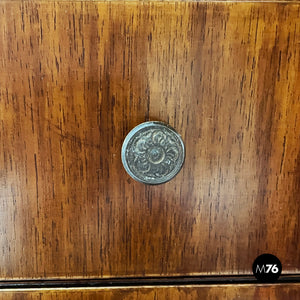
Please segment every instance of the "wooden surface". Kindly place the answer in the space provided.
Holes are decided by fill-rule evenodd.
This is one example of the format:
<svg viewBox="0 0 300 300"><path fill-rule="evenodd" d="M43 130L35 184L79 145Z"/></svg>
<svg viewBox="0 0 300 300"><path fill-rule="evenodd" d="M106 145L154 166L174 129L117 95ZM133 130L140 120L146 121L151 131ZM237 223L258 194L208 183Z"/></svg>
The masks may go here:
<svg viewBox="0 0 300 300"><path fill-rule="evenodd" d="M0 299L7 300L48 300L52 299L59 300L93 299L114 300L151 300L162 299L183 300L206 299L210 300L225 299L235 300L239 299L246 300L298 300L300 295L300 284L280 284L276 285L259 285L255 286L247 285L208 286L156 287L139 287L117 288L110 289L106 288L74 289L60 289L18 290L5 290L0 292Z"/></svg>
<svg viewBox="0 0 300 300"><path fill-rule="evenodd" d="M300 273L299 241L300 187L300 58L300 5L277 3L168 3L76 2L0 1L0 278L39 278L214 274L250 274L253 261L260 253L269 252L279 257L285 273ZM131 179L123 169L120 157L121 145L127 133L136 125L146 120L158 120L171 124L181 135L186 145L186 160L183 168L173 181L157 186L146 186Z"/></svg>

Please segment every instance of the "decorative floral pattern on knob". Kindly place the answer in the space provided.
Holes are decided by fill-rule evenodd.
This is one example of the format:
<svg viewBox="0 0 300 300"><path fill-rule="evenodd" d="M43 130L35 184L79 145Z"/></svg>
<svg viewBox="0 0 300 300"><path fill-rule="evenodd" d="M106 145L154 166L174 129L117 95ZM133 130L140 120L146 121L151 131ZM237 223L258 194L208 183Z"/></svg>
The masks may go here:
<svg viewBox="0 0 300 300"><path fill-rule="evenodd" d="M145 122L134 128L127 136L124 141L122 148L122 160L124 167L130 176L136 180L148 184L158 184L166 182L172 179L180 170L184 161L184 145L180 136L175 131L173 128L160 122Z"/></svg>

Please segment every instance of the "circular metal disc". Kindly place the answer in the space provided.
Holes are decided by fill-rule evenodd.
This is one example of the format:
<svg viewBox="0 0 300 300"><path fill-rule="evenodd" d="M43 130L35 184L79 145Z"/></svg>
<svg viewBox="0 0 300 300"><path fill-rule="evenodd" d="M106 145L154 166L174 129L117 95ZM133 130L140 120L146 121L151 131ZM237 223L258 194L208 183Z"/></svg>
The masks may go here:
<svg viewBox="0 0 300 300"><path fill-rule="evenodd" d="M185 151L183 142L179 134L171 127L161 122L152 121L148 122L142 123L131 130L124 140L122 147L121 156L123 165L128 174L134 179L146 184L159 184L164 183L172 179L180 170L183 164L185 156Z"/></svg>

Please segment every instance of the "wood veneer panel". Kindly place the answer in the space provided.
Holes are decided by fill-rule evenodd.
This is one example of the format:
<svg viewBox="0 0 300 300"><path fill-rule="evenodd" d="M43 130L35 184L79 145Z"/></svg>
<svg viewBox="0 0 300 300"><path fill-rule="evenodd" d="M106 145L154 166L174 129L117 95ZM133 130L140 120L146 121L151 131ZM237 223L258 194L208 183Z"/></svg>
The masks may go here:
<svg viewBox="0 0 300 300"><path fill-rule="evenodd" d="M179 300L206 299L210 300L225 299L241 299L245 300L249 299L262 300L295 300L299 299L300 291L300 284L279 284L277 285L250 285L240 286L236 285L220 286L184 286L180 287L176 286L172 287L141 287L119 288L96 288L86 289L82 288L78 289L57 289L17 290L0 291L0 299L7 300L33 300L40 299L50 300L54 299L59 300L93 299L110 300L114 299L123 300L136 300L166 299Z"/></svg>
<svg viewBox="0 0 300 300"><path fill-rule="evenodd" d="M268 3L185 3L61 2L0 2L0 278L32 278L91 277L192 274L236 274L251 273L251 265L257 255L269 251L280 258L284 272L300 272L299 242L300 146L299 24L300 6L296 4ZM159 120L170 124L181 134L186 146L186 160L183 168L173 181L158 186L147 186L132 180L121 166L120 151L124 137L135 125L148 120Z"/></svg>

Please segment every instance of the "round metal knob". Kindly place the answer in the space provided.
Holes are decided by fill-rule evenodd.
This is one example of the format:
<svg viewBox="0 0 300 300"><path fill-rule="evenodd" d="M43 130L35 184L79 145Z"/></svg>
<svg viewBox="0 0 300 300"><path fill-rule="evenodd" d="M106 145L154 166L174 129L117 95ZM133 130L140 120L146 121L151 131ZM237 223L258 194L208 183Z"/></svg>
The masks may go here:
<svg viewBox="0 0 300 300"><path fill-rule="evenodd" d="M173 128L161 122L153 121L142 123L129 132L124 141L122 147L121 156L123 165L128 174L134 179L145 184L159 184L164 183L172 179L180 170L184 162L185 154L184 144L180 136Z"/></svg>

